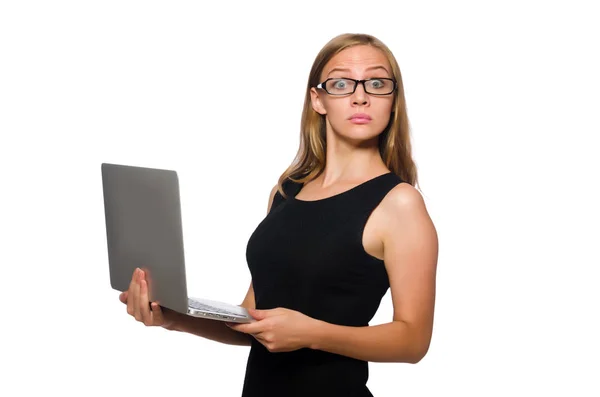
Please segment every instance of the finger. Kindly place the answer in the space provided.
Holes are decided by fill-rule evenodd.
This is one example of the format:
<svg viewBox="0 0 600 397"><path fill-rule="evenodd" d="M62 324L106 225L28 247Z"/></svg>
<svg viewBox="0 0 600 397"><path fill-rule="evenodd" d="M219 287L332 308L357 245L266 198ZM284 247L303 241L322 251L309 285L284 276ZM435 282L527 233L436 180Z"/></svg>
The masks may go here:
<svg viewBox="0 0 600 397"><path fill-rule="evenodd" d="M137 274L137 269L135 269L132 275L132 277L128 290L127 313L133 316L134 314L134 303L132 291L133 291Z"/></svg>
<svg viewBox="0 0 600 397"><path fill-rule="evenodd" d="M164 315L161 308L159 304L155 302L151 302L151 309L152 321L154 325L160 325L164 324L165 320L164 319Z"/></svg>
<svg viewBox="0 0 600 397"><path fill-rule="evenodd" d="M278 343L268 340L263 336L258 336L257 339L269 352L274 353L280 352L284 351L279 345Z"/></svg>
<svg viewBox="0 0 600 397"><path fill-rule="evenodd" d="M132 294L133 302L134 316L137 321L142 321L142 317L139 305L140 295L140 286L141 274L141 270L138 269L137 273L136 274L136 278L133 289Z"/></svg>
<svg viewBox="0 0 600 397"><path fill-rule="evenodd" d="M249 334L254 334L262 332L262 326L263 325L258 322L255 322L251 323L246 323L234 324L230 325L230 328L236 331Z"/></svg>
<svg viewBox="0 0 600 397"><path fill-rule="evenodd" d="M230 323L226 322L225 324L230 328L233 330L240 332L243 332L241 328L241 324L234 323Z"/></svg>
<svg viewBox="0 0 600 397"><path fill-rule="evenodd" d="M260 334L252 334L253 337L262 344L265 345L267 342L262 333L258 333Z"/></svg>
<svg viewBox="0 0 600 397"><path fill-rule="evenodd" d="M141 314L143 323L148 326L152 325L152 318L150 309L150 305L148 297L148 288L146 280L142 279L140 282L140 295L138 303L140 312Z"/></svg>
<svg viewBox="0 0 600 397"><path fill-rule="evenodd" d="M128 291L124 291L119 295L119 299L122 303L127 304Z"/></svg>
<svg viewBox="0 0 600 397"><path fill-rule="evenodd" d="M271 315L276 314L276 309L268 310L260 310L249 308L248 311L251 316L256 320L261 320Z"/></svg>

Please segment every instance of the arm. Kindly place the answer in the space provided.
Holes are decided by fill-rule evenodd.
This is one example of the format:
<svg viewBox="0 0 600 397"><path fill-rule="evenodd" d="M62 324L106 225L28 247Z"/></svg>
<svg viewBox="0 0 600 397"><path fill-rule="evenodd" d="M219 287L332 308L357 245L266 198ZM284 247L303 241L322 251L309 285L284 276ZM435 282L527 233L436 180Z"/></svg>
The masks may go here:
<svg viewBox="0 0 600 397"><path fill-rule="evenodd" d="M438 242L436 230L428 214L421 196L411 185L401 184L392 190L381 206L381 237L384 249L384 260L390 283L394 312L392 322L375 326L361 327L351 327L335 325L316 320L315 325L307 343L309 347L368 361L383 362L399 362L416 363L424 357L429 348L432 332L435 295L435 275L437 266Z"/></svg>
<svg viewBox="0 0 600 397"><path fill-rule="evenodd" d="M170 310L164 315L170 320L162 326L166 329L189 333L195 335L226 344L248 346L251 344L252 336L247 334L237 332L226 326L225 322L194 317L179 313ZM246 295L240 306L249 309L255 309L255 299L252 281ZM267 214L270 210L277 189L277 185L271 190L267 212ZM169 309L162 309L166 311Z"/></svg>

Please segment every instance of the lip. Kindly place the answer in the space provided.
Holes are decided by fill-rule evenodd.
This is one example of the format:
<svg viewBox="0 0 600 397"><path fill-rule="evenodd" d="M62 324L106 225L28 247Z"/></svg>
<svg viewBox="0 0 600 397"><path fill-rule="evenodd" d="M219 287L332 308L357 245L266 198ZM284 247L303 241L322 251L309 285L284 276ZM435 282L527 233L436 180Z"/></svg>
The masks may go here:
<svg viewBox="0 0 600 397"><path fill-rule="evenodd" d="M349 120L353 123L358 124L363 124L367 123L371 121L371 117L367 114L363 113L356 113L351 116Z"/></svg>

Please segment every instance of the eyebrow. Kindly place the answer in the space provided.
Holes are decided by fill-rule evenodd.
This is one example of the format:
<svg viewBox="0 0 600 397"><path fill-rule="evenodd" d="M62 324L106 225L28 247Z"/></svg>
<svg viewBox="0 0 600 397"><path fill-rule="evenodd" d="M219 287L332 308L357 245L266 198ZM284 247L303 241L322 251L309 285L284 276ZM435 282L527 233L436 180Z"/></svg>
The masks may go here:
<svg viewBox="0 0 600 397"><path fill-rule="evenodd" d="M366 69L366 71L374 70L378 69L382 69L388 73L388 75L390 75L389 71L383 66L379 65L377 66L373 66ZM351 70L347 68L334 68L328 73L327 77L329 77L329 75L337 71L348 72Z"/></svg>

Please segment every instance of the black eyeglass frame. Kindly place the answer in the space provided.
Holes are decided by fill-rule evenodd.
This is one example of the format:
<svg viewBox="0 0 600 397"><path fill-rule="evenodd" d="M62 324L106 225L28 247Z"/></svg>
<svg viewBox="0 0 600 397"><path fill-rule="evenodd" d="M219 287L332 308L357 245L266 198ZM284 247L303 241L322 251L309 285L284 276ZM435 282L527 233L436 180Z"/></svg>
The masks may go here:
<svg viewBox="0 0 600 397"><path fill-rule="evenodd" d="M317 85L316 88L321 89L328 93L329 95L338 96L352 95L356 90L359 84L362 84L365 92L370 95L382 96L389 95L393 94L397 87L397 84L395 80L390 78L374 78L359 80L348 78L335 77L337 78L329 78L322 82ZM347 80L355 82L353 91L348 93L341 94L337 94L331 93L325 88L326 83L331 80ZM391 92L383 94L380 94L368 92L365 83L373 80L384 80L391 81L393 85Z"/></svg>

